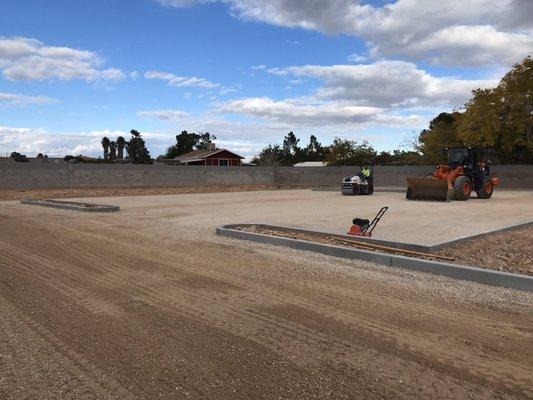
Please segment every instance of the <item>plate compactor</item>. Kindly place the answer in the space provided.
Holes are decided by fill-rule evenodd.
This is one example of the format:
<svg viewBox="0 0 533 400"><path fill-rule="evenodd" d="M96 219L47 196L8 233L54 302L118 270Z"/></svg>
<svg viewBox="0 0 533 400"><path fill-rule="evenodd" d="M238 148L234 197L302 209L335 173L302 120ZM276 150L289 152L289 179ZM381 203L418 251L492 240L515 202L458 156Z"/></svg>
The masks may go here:
<svg viewBox="0 0 533 400"><path fill-rule="evenodd" d="M388 209L388 206L386 206L381 208L372 221L368 220L369 219L353 218L353 223L348 233L346 234L356 236L371 237L374 229L377 224L383 216Z"/></svg>
<svg viewBox="0 0 533 400"><path fill-rule="evenodd" d="M500 183L499 179L490 176L490 170L488 165L483 161L481 149L469 147L457 147L446 149L448 156L448 165L438 165L434 173L426 178L407 178L407 189L406 198L409 200L438 200L436 201L467 200L470 196L472 191L476 192L478 198L483 199L489 199L492 195L494 187Z"/></svg>

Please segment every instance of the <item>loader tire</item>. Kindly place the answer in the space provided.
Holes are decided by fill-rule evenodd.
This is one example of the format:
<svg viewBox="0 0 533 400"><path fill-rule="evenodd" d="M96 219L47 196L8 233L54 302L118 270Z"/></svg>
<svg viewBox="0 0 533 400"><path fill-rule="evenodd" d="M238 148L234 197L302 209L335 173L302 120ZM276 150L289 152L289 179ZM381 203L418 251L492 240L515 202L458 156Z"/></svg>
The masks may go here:
<svg viewBox="0 0 533 400"><path fill-rule="evenodd" d="M406 198L407 200L411 200L412 198L412 190L409 186L407 189L406 196Z"/></svg>
<svg viewBox="0 0 533 400"><path fill-rule="evenodd" d="M488 179L484 181L482 188L478 191L476 191L477 197L480 199L487 199L491 198L493 192L494 186L490 180L491 179Z"/></svg>
<svg viewBox="0 0 533 400"><path fill-rule="evenodd" d="M464 175L462 175L457 178L453 184L454 193L454 197L456 200L463 201L467 200L470 196L472 189L472 184L469 178Z"/></svg>

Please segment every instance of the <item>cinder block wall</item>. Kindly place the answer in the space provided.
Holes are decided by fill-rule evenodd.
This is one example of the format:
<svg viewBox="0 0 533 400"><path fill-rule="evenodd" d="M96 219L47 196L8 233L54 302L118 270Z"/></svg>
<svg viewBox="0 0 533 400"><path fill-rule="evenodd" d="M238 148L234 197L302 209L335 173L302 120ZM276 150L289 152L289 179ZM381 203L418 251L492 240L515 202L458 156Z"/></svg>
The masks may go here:
<svg viewBox="0 0 533 400"><path fill-rule="evenodd" d="M359 171L359 167L217 167L191 166L142 165L124 164L71 164L62 162L58 163L28 163L2 162L0 166L0 189L76 188L89 187L137 187L160 186L247 185L312 186L338 186L344 176L351 175ZM434 166L375 166L375 186L405 186L405 178L426 176L434 170ZM533 189L533 165L492 166L493 175L500 177L503 188Z"/></svg>

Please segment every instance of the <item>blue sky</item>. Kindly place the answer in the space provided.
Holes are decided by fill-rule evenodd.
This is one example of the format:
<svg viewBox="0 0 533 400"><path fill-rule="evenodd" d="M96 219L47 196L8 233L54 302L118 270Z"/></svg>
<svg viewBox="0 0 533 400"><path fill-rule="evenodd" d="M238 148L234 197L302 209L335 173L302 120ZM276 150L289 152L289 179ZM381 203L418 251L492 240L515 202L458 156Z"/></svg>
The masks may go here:
<svg viewBox="0 0 533 400"><path fill-rule="evenodd" d="M270 0L96 0L0 1L0 153L18 151L31 155L42 152L52 155L77 154L100 155L100 137L124 135L132 128L144 133L153 157L163 153L182 129L215 133L218 144L250 157L267 143L277 143L291 129L305 142L314 133L327 145L337 136L360 141L367 139L379 150L396 149L421 130L436 113L462 106L473 88L493 86L511 65L533 52L532 3L525 0L473 1L468 3L451 0L444 6L432 1L362 2L354 0L309 1Z"/></svg>

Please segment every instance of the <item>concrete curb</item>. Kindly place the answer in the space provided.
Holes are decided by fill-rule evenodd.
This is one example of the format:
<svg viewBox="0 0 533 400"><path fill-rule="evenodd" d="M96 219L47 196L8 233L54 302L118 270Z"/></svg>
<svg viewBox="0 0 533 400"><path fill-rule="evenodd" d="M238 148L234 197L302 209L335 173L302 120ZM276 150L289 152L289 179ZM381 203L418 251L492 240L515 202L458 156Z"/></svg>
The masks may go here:
<svg viewBox="0 0 533 400"><path fill-rule="evenodd" d="M501 228L455 239L430 245L423 245L401 242L396 242L380 239L345 235L329 231L314 231L282 225L276 226L265 224L253 224L253 225L266 228L286 230L307 234L320 234L327 235L343 239L365 243L369 243L402 249L428 253L438 251L453 244L483 237L489 235L505 232L510 230L524 228L529 226L533 226L533 221L530 221L514 225L511 225ZM231 224L225 226L229 229L239 226L248 225L246 224Z"/></svg>
<svg viewBox="0 0 533 400"><path fill-rule="evenodd" d="M119 211L119 206L109 205L103 205L86 203L72 202L53 200L26 199L22 199L21 204L35 205L45 207L70 210L82 212L114 212Z"/></svg>
<svg viewBox="0 0 533 400"><path fill-rule="evenodd" d="M432 261L382 253L318 243L236 230L231 228L231 224L217 227L216 233L222 236L262 243L293 248L299 250L311 251L323 254L342 258L362 260L392 267L402 268L413 271L429 273L492 286L510 288L533 292L533 276L524 275L453 264Z"/></svg>
<svg viewBox="0 0 533 400"><path fill-rule="evenodd" d="M400 242L394 242L386 240L364 237L352 236L345 234L340 234L332 232L322 231L321 232L287 226L279 225L275 226L266 224L252 224L255 226L268 229L275 229L301 233L306 234L313 234L326 235L338 238L357 242L374 244L407 250L430 253L431 248L427 246ZM249 225L251 224L229 224L224 226L226 228L236 230L235 228Z"/></svg>

